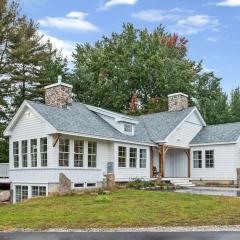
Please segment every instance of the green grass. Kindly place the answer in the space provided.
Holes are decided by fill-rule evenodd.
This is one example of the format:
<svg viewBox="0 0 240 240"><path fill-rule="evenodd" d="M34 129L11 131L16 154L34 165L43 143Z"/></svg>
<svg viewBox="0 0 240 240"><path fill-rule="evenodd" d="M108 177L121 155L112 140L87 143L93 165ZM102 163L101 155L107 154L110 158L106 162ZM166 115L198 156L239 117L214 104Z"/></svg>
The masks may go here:
<svg viewBox="0 0 240 240"><path fill-rule="evenodd" d="M8 230L20 228L42 229L53 228L89 228L132 227L163 226L209 225L240 224L240 199L238 198L183 194L166 192L155 192L135 190L121 190L111 193L107 201L101 200L95 196L87 195L76 195L63 197L51 196L46 198L36 199L13 205L8 205L0 206L0 220L1 218L0 230Z"/></svg>

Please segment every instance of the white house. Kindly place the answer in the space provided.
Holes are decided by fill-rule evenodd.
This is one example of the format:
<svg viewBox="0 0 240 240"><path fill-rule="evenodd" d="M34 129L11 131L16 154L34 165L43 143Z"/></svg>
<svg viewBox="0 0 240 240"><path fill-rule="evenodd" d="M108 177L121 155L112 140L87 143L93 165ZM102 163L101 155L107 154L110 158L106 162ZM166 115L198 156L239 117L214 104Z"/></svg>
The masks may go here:
<svg viewBox="0 0 240 240"><path fill-rule="evenodd" d="M133 117L113 112L100 108L72 101L72 86L64 83L60 82L46 87L45 98L45 104L28 101L24 101L5 131L5 136L9 137L10 180L15 202L28 198L45 195L58 190L59 174L63 173L71 180L73 189L87 188L101 186L105 178L106 173L114 173L116 182L126 182L136 178L140 178L148 180L154 177L153 168L157 169L163 178L187 178L195 180L237 181L236 169L240 167L240 146L239 142L240 130L240 123L211 126L207 126L196 107L188 107L188 95L178 93L169 95L169 111Z"/></svg>

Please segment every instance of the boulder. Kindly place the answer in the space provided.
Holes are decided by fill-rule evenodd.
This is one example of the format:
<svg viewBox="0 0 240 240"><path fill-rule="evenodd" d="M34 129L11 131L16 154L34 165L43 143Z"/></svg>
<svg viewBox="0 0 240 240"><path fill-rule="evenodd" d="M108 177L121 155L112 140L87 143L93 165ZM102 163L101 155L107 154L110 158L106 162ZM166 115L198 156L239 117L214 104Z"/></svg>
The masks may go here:
<svg viewBox="0 0 240 240"><path fill-rule="evenodd" d="M59 179L59 194L60 196L71 195L72 191L71 190L71 180L68 178L67 178L65 174L61 173L60 172Z"/></svg>
<svg viewBox="0 0 240 240"><path fill-rule="evenodd" d="M110 173L106 175L107 189L110 190L114 188L115 186L115 175L111 173Z"/></svg>
<svg viewBox="0 0 240 240"><path fill-rule="evenodd" d="M0 202L4 202L9 201L11 196L10 191L2 191L4 192L0 192Z"/></svg>

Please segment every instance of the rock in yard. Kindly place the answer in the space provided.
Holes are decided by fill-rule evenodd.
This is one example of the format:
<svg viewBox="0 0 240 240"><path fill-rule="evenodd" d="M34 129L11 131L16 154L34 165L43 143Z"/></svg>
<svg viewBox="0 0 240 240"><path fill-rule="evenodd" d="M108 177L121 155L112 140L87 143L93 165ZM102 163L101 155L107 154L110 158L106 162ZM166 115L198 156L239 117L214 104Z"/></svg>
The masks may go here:
<svg viewBox="0 0 240 240"><path fill-rule="evenodd" d="M5 202L10 200L10 191L4 191L0 193L0 202Z"/></svg>
<svg viewBox="0 0 240 240"><path fill-rule="evenodd" d="M60 172L59 179L59 195L62 196L67 195L71 195L72 191L71 193L71 180L66 177L65 174L61 173Z"/></svg>

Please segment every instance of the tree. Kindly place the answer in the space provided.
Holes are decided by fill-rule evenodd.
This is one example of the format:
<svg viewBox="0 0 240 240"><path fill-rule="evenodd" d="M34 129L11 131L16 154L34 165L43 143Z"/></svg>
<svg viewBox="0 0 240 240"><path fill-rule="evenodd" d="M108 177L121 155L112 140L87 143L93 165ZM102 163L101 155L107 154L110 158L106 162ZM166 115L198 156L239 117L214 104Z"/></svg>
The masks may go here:
<svg viewBox="0 0 240 240"><path fill-rule="evenodd" d="M231 115L232 121L235 122L240 121L240 89L238 86L236 89L232 90L231 95L230 103Z"/></svg>
<svg viewBox="0 0 240 240"><path fill-rule="evenodd" d="M223 123L231 121L230 110L228 102L228 96L222 90L220 85L221 79L216 77L212 71L208 73L204 73L200 74L196 81L194 86L195 88L194 104L197 106L206 122L209 124L214 124Z"/></svg>
<svg viewBox="0 0 240 240"><path fill-rule="evenodd" d="M122 34L113 33L110 38L105 36L93 46L89 44L81 45L77 45L76 52L74 59L75 67L72 82L78 100L117 111L127 112L128 110L132 92L136 92L141 105L141 112L147 112L152 105L152 99L156 98L160 99L159 105L156 109L167 110L167 95L170 93L181 91L192 96L193 92L193 81L200 70L199 64L186 58L187 50L187 40L176 35L167 33L161 25L150 34L147 29L135 29L132 24L123 24Z"/></svg>
<svg viewBox="0 0 240 240"><path fill-rule="evenodd" d="M6 143L6 139L3 138L3 130L16 111L24 100L36 100L43 101L43 90L46 85L56 82L57 78L57 75L61 74L67 77L67 62L58 51L54 49L50 41L43 41L43 36L39 34L38 27L33 21L20 13L18 4L14 1L3 0L0 11L0 86L0 155L0 160L5 159L6 155L3 149L7 150Z"/></svg>

